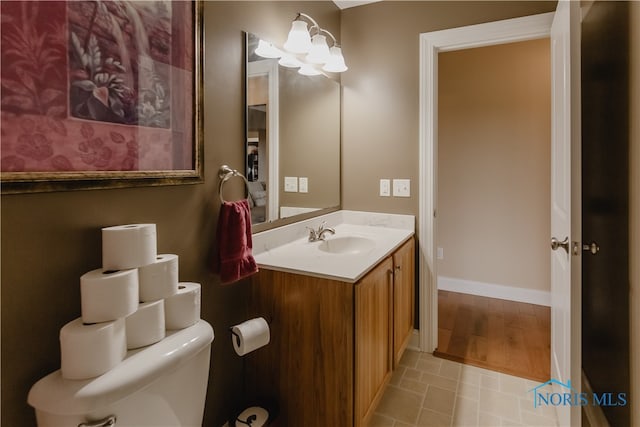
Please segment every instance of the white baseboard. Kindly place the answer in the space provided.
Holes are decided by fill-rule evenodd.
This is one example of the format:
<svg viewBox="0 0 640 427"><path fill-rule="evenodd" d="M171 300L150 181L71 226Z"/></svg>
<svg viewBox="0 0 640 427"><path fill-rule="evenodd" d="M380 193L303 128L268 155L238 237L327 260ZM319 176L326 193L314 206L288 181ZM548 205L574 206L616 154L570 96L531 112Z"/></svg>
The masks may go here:
<svg viewBox="0 0 640 427"><path fill-rule="evenodd" d="M439 290L443 290L462 293L527 303L545 306L550 306L551 299L549 291L544 291L507 286L480 282L442 276L438 276L437 286Z"/></svg>

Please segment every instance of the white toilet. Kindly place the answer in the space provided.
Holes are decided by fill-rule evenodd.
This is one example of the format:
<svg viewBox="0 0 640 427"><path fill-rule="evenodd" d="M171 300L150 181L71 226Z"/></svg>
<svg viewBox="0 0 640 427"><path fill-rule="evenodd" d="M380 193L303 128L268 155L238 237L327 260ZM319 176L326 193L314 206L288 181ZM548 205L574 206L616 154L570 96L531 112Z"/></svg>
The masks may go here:
<svg viewBox="0 0 640 427"><path fill-rule="evenodd" d="M202 425L208 377L211 344L214 338L213 328L206 322L201 320L193 326L177 331L168 331L166 338L155 344L139 349L129 351L124 361L108 372L98 377L85 380L68 380L62 378L60 370L54 372L38 381L31 389L28 396L28 403L35 408L38 427L58 427L62 426L101 427L115 426L120 427L193 427Z"/></svg>

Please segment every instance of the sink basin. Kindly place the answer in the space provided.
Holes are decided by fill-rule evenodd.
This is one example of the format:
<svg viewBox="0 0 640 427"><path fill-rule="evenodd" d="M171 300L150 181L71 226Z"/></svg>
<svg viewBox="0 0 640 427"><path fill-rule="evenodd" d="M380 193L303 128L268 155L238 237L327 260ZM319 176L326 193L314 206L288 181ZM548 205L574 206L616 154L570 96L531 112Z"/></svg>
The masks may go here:
<svg viewBox="0 0 640 427"><path fill-rule="evenodd" d="M346 236L342 237L336 237L323 241L318 247L319 250L330 253L339 254L356 254L368 251L374 248L375 244L373 240L368 238L356 236Z"/></svg>

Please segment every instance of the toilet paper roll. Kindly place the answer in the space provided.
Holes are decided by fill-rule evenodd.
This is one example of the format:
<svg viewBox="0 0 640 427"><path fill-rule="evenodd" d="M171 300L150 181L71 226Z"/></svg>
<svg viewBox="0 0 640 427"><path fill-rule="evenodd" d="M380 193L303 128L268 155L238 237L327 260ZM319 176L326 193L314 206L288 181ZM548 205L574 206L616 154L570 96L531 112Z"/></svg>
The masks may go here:
<svg viewBox="0 0 640 427"><path fill-rule="evenodd" d="M177 293L178 289L178 256L173 254L159 254L153 263L139 268L138 270L139 276L139 280L140 302L146 302L155 301L169 297Z"/></svg>
<svg viewBox="0 0 640 427"><path fill-rule="evenodd" d="M201 294L201 287L199 283L185 282L178 283L178 290L176 294L165 299L165 312L166 330L182 329L194 325L200 318Z"/></svg>
<svg viewBox="0 0 640 427"><path fill-rule="evenodd" d="M81 317L66 324L60 331L61 361L61 373L63 378L77 380L92 378L103 374L116 366L124 359L127 350L126 343L125 322L123 318L115 321L84 325Z"/></svg>
<svg viewBox="0 0 640 427"><path fill-rule="evenodd" d="M164 300L154 301L140 304L137 311L129 316L125 319L127 348L134 349L153 344L162 340L165 336L165 323Z"/></svg>
<svg viewBox="0 0 640 427"><path fill-rule="evenodd" d="M108 270L118 270L134 268L147 265L152 263L156 260L157 252L156 224L130 224L125 225L102 228L102 255L103 269Z"/></svg>
<svg viewBox="0 0 640 427"><path fill-rule="evenodd" d="M100 268L81 275L81 314L83 323L95 323L111 321L128 316L137 310L139 298L138 273L136 269L112 271L104 271Z"/></svg>
<svg viewBox="0 0 640 427"><path fill-rule="evenodd" d="M268 344L270 341L270 332L268 324L264 318L260 317L251 319L232 327L232 339L234 349L239 356L242 356Z"/></svg>

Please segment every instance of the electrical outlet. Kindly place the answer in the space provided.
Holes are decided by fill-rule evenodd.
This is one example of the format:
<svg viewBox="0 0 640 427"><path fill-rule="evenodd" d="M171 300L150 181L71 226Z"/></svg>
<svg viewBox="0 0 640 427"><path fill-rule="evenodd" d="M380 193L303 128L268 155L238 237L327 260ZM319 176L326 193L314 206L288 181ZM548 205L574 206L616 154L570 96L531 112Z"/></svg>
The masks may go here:
<svg viewBox="0 0 640 427"><path fill-rule="evenodd" d="M306 177L299 177L298 180L298 191L301 193L308 193L308 178Z"/></svg>
<svg viewBox="0 0 640 427"><path fill-rule="evenodd" d="M444 258L444 254L443 249L442 247L438 247L437 250L437 259L439 260L443 260Z"/></svg>
<svg viewBox="0 0 640 427"><path fill-rule="evenodd" d="M393 197L410 197L410 179L393 179Z"/></svg>
<svg viewBox="0 0 640 427"><path fill-rule="evenodd" d="M289 177L285 176L284 179L284 191L287 192L298 192L298 178L296 177Z"/></svg>
<svg viewBox="0 0 640 427"><path fill-rule="evenodd" d="M380 179L380 184L379 195L385 197L389 197L390 195L390 180L388 179Z"/></svg>

